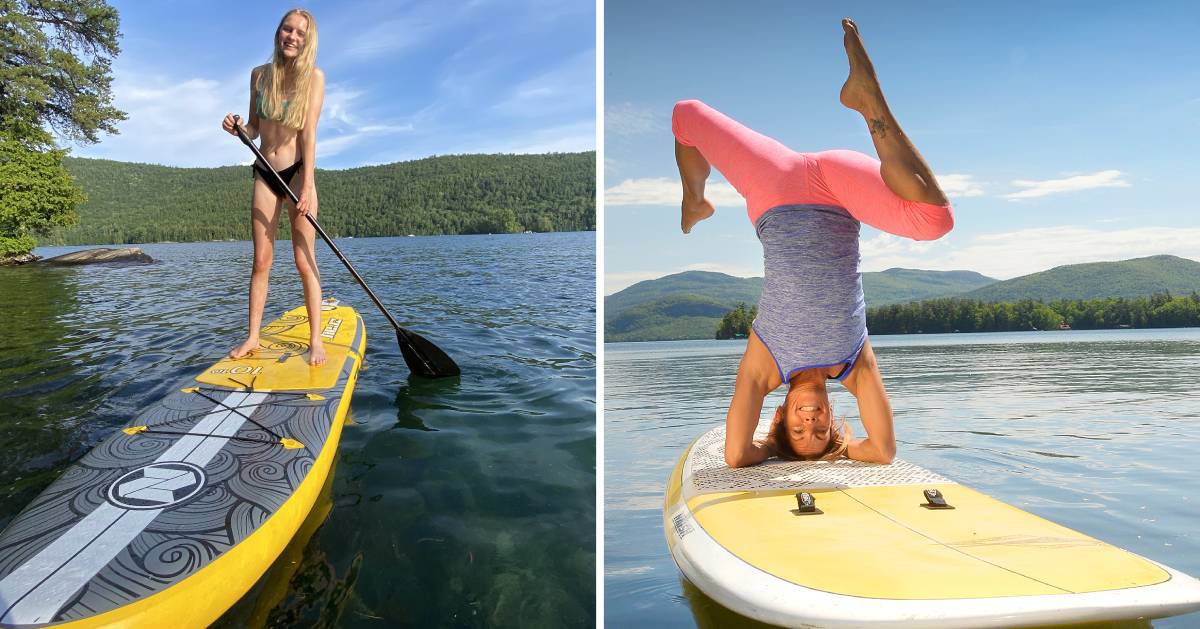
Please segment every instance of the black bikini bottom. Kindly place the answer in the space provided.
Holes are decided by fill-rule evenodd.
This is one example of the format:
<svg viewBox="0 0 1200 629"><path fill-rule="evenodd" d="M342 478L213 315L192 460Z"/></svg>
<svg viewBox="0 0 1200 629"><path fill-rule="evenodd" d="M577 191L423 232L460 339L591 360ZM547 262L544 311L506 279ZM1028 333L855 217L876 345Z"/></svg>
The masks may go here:
<svg viewBox="0 0 1200 629"><path fill-rule="evenodd" d="M288 191L281 186L276 178L267 167L263 166L256 160L253 165L253 169L275 194L281 197L289 198ZM286 183L290 185L292 180L302 165L302 160L299 160L289 167L279 171L277 171L280 178Z"/></svg>

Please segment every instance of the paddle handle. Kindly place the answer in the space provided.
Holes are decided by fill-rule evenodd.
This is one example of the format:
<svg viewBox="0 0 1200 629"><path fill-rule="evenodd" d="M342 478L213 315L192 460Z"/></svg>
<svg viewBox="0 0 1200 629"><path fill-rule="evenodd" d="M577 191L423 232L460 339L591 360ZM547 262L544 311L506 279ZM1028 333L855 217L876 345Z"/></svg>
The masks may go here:
<svg viewBox="0 0 1200 629"><path fill-rule="evenodd" d="M407 332L388 311L381 301L354 268L313 216L305 212L305 217L316 231L365 291L371 299L393 326L400 332L407 336ZM258 148L246 134L240 123L240 116L234 115L234 128L241 141L252 150L258 160L285 191L292 202L298 206L299 200L297 196L266 159Z"/></svg>

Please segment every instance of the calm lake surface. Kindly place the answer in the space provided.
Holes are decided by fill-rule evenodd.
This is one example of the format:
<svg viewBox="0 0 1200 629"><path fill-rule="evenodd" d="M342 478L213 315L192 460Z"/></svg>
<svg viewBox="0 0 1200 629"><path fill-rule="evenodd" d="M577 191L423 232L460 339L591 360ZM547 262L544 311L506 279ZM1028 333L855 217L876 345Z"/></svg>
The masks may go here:
<svg viewBox="0 0 1200 629"><path fill-rule="evenodd" d="M1200 343L1200 329L996 333L871 337L895 414L899 456L1031 512L1196 576L1200 576ZM745 340L605 344L604 622L611 627L763 627L720 606L685 581L671 558L662 529L663 489L675 462L692 440L724 419ZM861 436L854 399L840 385L830 385L834 404ZM1180 629L1200 626L1200 613L1154 621L1153 627ZM783 388L767 399L767 409L783 401Z"/></svg>
<svg viewBox="0 0 1200 629"><path fill-rule="evenodd" d="M299 535L258 585L221 619L217 626L466 627L587 627L595 623L595 395L595 233L345 239L337 243L396 318L438 344L463 367L461 380L411 380L391 326L323 243L317 247L325 293L356 307L365 320L368 341L365 370L360 373L330 484ZM0 463L0 528L67 467L134 415L220 358L246 331L246 293L252 254L250 242L142 245L157 262L149 265L0 269L0 317L6 329L0 348L0 437L7 446ZM289 241L278 241L264 323L303 301ZM87 247L38 249L46 257Z"/></svg>

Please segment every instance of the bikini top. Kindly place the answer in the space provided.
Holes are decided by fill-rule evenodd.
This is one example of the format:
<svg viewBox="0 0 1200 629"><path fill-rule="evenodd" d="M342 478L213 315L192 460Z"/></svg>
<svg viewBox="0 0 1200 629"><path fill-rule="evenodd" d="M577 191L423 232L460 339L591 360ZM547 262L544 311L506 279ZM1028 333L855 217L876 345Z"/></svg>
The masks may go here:
<svg viewBox="0 0 1200 629"><path fill-rule="evenodd" d="M263 109L263 95L261 91L256 90L256 113L259 118L271 120L271 119L267 117ZM278 120L286 118L289 105L289 101L287 100L282 101L283 107L283 111L281 116Z"/></svg>
<svg viewBox="0 0 1200 629"><path fill-rule="evenodd" d="M854 364L867 336L865 312L866 308L859 269L859 243L860 223L843 208L823 205L789 205L771 208L759 217L754 226L764 251L764 285L753 326L755 332L773 356L785 384L798 370ZM850 374L847 368L839 376L838 380Z"/></svg>

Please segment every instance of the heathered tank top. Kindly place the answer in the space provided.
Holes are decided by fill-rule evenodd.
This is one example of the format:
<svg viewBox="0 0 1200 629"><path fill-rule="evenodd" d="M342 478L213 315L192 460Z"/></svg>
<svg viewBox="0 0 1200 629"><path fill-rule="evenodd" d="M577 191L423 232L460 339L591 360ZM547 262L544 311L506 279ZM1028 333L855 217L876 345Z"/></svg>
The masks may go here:
<svg viewBox="0 0 1200 629"><path fill-rule="evenodd" d="M866 339L865 301L861 283L859 241L860 223L843 208L823 205L788 205L770 208L757 219L755 227L764 252L765 281L753 327L776 361L783 382L787 383L792 375L804 369L847 365L837 379L842 380L849 374Z"/></svg>

